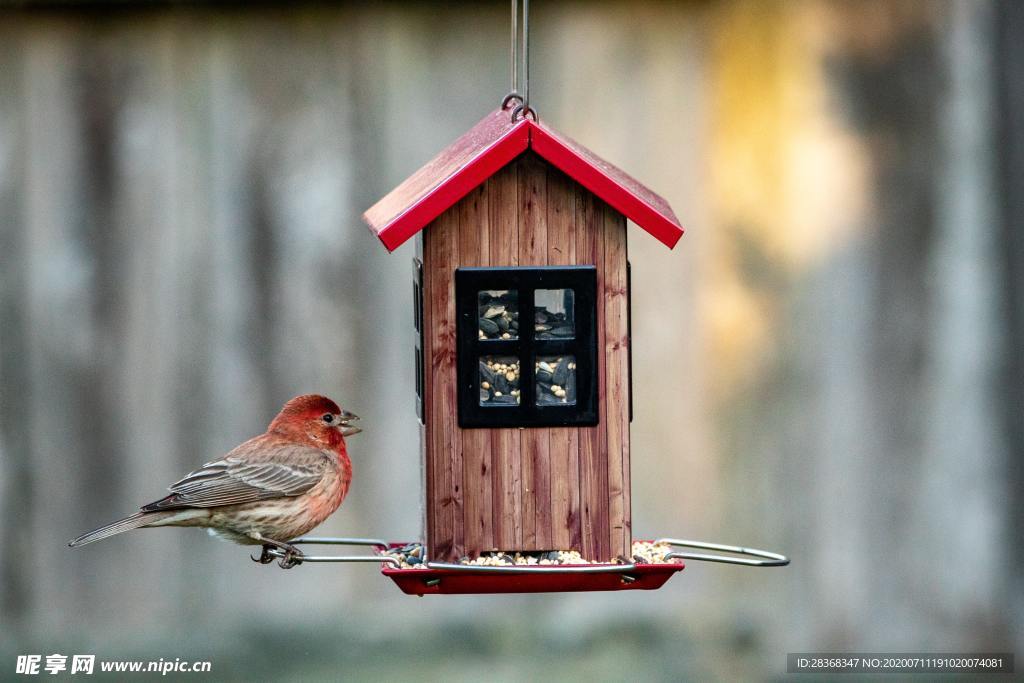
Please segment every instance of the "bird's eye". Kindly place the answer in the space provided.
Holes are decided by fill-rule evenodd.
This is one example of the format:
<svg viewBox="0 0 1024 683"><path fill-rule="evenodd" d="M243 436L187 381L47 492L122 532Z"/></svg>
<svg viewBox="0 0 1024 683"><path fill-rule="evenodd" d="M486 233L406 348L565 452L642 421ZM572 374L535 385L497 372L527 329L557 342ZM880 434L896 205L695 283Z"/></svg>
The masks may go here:
<svg viewBox="0 0 1024 683"><path fill-rule="evenodd" d="M322 416L322 420L326 423L329 424L333 423L335 417L331 414L326 414Z"/></svg>

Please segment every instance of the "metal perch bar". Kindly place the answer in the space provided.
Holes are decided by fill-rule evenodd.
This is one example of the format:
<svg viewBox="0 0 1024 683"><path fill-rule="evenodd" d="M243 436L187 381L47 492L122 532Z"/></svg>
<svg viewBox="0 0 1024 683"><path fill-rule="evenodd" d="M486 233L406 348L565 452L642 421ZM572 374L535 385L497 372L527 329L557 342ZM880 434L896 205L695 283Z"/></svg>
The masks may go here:
<svg viewBox="0 0 1024 683"><path fill-rule="evenodd" d="M377 539L333 537L301 537L290 541L290 545L339 545L377 547L385 549L389 546L385 541ZM380 562L389 564L396 568L400 568L399 559L382 554L369 556L314 556L304 555L299 559L300 563L331 562ZM285 554L281 549L273 548L268 551L269 555L278 558L284 558Z"/></svg>
<svg viewBox="0 0 1024 683"><path fill-rule="evenodd" d="M388 548L388 542L379 539L363 538L331 537L300 537L289 541L293 545L304 544L327 545L342 545L365 546Z"/></svg>
<svg viewBox="0 0 1024 683"><path fill-rule="evenodd" d="M677 539L664 538L655 540L655 544L664 544L679 548L691 548L724 552L748 556L740 557L684 552L668 552L663 560L683 559L761 567L786 566L791 562L786 556L765 550L705 542ZM424 564L428 569L472 573L501 574L588 574L617 573L626 574L636 569L636 563L575 566L553 566L519 565L505 566L471 565L437 562L428 562ZM371 547L385 550L390 546L382 539L334 537L301 537L290 541L290 545L334 545ZM401 562L395 557L382 554L367 556L301 556L300 563L335 562L380 562L401 570ZM277 558L285 558L285 552L273 547L267 554Z"/></svg>
<svg viewBox="0 0 1024 683"><path fill-rule="evenodd" d="M380 562L389 564L396 568L400 567L399 561L395 558L387 556L316 556L304 555L300 557L295 557L296 563L300 564L321 562L326 563L330 562L334 563L357 562ZM285 552L275 548L268 551L268 554L276 558L284 558Z"/></svg>
<svg viewBox="0 0 1024 683"><path fill-rule="evenodd" d="M655 544L667 544L674 547L687 548L692 548L732 553L762 559L751 559L698 553L678 552L669 552L663 557L666 561L672 559L685 559L760 567L787 566L790 561L786 556L768 551L714 543L665 538L656 540Z"/></svg>

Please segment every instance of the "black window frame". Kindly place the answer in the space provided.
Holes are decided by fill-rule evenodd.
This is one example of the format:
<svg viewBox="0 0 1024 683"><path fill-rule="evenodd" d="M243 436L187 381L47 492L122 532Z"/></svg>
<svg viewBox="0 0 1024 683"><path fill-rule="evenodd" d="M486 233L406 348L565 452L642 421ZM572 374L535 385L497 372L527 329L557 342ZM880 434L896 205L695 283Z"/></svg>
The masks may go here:
<svg viewBox="0 0 1024 683"><path fill-rule="evenodd" d="M599 423L598 392L597 313L597 267L590 265L573 266L462 267L455 270L457 358L456 362L459 426L463 428L515 428L595 425ZM576 404L538 405L536 399L534 364L539 356L574 355L576 365ZM516 339L480 339L478 332L478 292L489 290L517 290L520 323ZM520 365L520 404L481 405L479 359L490 354L518 357ZM537 339L535 333L535 290L572 289L573 293L575 337L562 339Z"/></svg>

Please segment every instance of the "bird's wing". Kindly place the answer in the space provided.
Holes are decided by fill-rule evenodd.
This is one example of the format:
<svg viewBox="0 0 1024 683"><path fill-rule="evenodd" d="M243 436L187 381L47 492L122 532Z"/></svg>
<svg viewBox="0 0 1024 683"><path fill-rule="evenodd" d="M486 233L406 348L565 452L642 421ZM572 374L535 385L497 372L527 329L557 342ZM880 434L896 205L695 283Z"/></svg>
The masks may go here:
<svg viewBox="0 0 1024 683"><path fill-rule="evenodd" d="M258 460L242 458L229 454L222 459L208 463L170 486L171 495L142 507L142 512L180 508L206 508L244 503L274 498L297 496L309 490L319 482L328 463L323 451L306 446L282 445L268 452Z"/></svg>

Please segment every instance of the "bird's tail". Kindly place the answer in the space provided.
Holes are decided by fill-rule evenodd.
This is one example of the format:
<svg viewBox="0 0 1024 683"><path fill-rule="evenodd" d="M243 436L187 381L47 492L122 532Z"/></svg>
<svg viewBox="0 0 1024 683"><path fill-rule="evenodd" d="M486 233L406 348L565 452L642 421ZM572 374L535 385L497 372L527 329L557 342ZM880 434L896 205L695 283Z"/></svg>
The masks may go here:
<svg viewBox="0 0 1024 683"><path fill-rule="evenodd" d="M170 511L157 511L155 512L139 512L86 533L67 543L71 547L76 547L88 544L124 532L145 526L174 514Z"/></svg>

